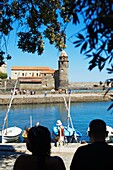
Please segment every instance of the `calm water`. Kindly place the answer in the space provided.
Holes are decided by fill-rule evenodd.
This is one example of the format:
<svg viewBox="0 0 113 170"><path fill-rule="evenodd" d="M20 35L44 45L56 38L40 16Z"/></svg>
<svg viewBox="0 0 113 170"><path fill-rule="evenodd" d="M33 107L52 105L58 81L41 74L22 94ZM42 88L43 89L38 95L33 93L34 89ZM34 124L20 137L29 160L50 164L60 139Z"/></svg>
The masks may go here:
<svg viewBox="0 0 113 170"><path fill-rule="evenodd" d="M58 118L59 119L65 124L66 123L67 113L64 105L63 103L61 104L41 104L27 105L13 106L13 104L9 113L9 126L18 126L23 129L30 126L30 116L32 116L33 125L34 125L39 121L41 125L47 126L51 132L52 127ZM89 123L92 119L99 118L104 120L107 124L108 125L113 127L113 115L110 110L108 113L107 109L111 103L110 101L108 102L91 102L71 103L71 115L74 127L82 133L82 139L86 140L86 133ZM5 114L7 110L7 106L0 106L0 127L1 129L4 120Z"/></svg>

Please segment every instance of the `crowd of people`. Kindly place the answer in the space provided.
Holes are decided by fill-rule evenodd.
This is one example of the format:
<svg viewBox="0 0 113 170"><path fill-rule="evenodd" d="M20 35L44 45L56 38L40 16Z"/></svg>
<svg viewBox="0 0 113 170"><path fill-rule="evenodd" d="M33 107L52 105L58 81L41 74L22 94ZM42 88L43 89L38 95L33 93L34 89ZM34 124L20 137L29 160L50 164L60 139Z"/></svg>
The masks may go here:
<svg viewBox="0 0 113 170"><path fill-rule="evenodd" d="M38 94L44 93L44 96L47 96L47 92L49 94L59 94L63 93L67 94L71 94L71 89L64 89L66 90L59 89L58 91L54 89L48 90L46 91L42 90L44 91L39 91L39 92L34 90L30 90L20 89L16 88L15 91L15 95L35 95L37 92L37 94L40 93ZM10 94L11 92L11 96L13 94L14 90L15 89L11 89Z"/></svg>
<svg viewBox="0 0 113 170"><path fill-rule="evenodd" d="M113 169L113 163L112 165L113 157L113 146L108 144L105 140L106 136L107 137L108 133L106 129L106 124L103 120L99 119L95 119L90 122L89 127L89 131L90 143L87 144L78 148L74 154L70 165L70 170L106 170ZM58 156L51 156L51 136L50 131L45 127L40 125L32 127L29 131L27 139L26 144L28 150L32 153L31 155L27 154L23 154L16 159L13 170L62 170L66 170L66 167L64 162L62 158ZM63 133L63 129L61 122L57 121L57 123L61 129L60 128L61 133ZM59 139L63 136L59 136L58 140L59 142Z"/></svg>

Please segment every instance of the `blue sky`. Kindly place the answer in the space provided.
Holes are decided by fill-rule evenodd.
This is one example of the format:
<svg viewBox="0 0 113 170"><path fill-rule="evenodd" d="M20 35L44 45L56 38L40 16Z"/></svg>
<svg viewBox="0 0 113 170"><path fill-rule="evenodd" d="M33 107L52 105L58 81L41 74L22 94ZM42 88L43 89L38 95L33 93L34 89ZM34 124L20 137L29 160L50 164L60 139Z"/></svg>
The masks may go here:
<svg viewBox="0 0 113 170"><path fill-rule="evenodd" d="M104 69L101 73L96 67L94 70L90 71L88 69L88 64L89 60L84 58L86 57L82 55L81 55L78 48L75 48L73 43L68 40L68 38L78 31L78 27L76 27L70 24L67 29L67 47L65 50L68 56L69 60L69 82L95 82L104 81L109 78L111 78L111 75L107 74L106 69ZM13 56L12 59L7 61L7 72L10 77L11 75L11 67L14 66L47 66L49 67L57 70L58 68L58 60L60 53L54 46L49 44L47 39L45 46L45 50L44 53L40 56L38 56L37 52L36 54L24 53L19 49L17 48L16 43L16 38L13 32L12 32L9 37L8 45L8 49L11 55Z"/></svg>

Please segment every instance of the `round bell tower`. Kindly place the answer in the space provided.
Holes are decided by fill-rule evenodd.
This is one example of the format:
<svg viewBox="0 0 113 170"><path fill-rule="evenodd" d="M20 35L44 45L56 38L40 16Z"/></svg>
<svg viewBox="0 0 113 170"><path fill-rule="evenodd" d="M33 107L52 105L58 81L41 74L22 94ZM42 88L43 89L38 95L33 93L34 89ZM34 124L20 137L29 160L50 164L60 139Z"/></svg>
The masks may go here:
<svg viewBox="0 0 113 170"><path fill-rule="evenodd" d="M60 54L58 62L59 76L59 89L67 89L68 87L69 82L68 79L68 66L69 64L68 57L65 51L62 51Z"/></svg>

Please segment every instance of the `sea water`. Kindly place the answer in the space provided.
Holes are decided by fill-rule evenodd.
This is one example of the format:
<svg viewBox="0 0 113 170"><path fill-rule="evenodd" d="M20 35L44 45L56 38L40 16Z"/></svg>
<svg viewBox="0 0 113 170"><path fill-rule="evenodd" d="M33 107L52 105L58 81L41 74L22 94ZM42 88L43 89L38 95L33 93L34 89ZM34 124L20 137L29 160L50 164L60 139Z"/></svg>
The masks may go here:
<svg viewBox="0 0 113 170"><path fill-rule="evenodd" d="M30 125L30 116L32 119L32 123L33 127L38 121L41 125L48 127L48 128L52 133L52 128L53 126L59 118L61 120L63 124L66 124L67 118L67 112L64 103L60 103L58 104L42 104L16 105L12 105L10 111L8 115L8 126L17 126L23 129L23 130L29 127ZM113 117L112 110L108 111L107 112L108 107L113 103L110 101L106 101L108 102L81 102L71 103L71 106L70 111L73 124L75 129L76 129L82 133L82 137L81 140L87 140L87 129L91 120L96 119L103 119L106 123L109 126L113 127ZM1 129L4 121L5 115L7 111L7 106L0 105L0 127Z"/></svg>

